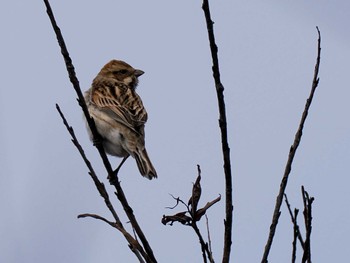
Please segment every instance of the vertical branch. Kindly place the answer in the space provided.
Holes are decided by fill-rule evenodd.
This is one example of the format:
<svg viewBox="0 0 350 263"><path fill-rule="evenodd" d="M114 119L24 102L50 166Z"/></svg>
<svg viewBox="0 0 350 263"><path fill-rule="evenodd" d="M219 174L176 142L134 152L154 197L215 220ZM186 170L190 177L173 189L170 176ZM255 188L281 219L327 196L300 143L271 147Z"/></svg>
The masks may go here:
<svg viewBox="0 0 350 263"><path fill-rule="evenodd" d="M211 242L210 231L209 226L209 222L207 214L206 216L205 214L206 220L207 233L208 239L208 245L209 255L209 259L212 261L210 262L214 262L213 257Z"/></svg>
<svg viewBox="0 0 350 263"><path fill-rule="evenodd" d="M299 210L297 209L295 209L294 212L294 216L293 216L295 220L293 222L293 234L292 251L292 263L295 263L296 259L296 246L298 235L300 234L299 230L299 226L297 224L297 218Z"/></svg>
<svg viewBox="0 0 350 263"><path fill-rule="evenodd" d="M314 94L319 82L319 78L318 75L320 62L321 44L321 36L318 27L317 28L318 36L318 51L314 74L311 91L309 97L306 102L304 110L297 132L296 131L294 142L290 149L288 159L280 186L279 193L277 197L271 225L268 239L265 247L264 252L261 263L268 263L268 257L272 244L278 222L280 214L280 209L283 199L283 197L287 184L292 165L296 152L301 140L303 129Z"/></svg>
<svg viewBox="0 0 350 263"><path fill-rule="evenodd" d="M230 150L228 140L226 114L225 104L223 90L224 92L224 87L220 80L220 76L218 54L218 49L215 40L213 25L211 18L208 0L203 0L202 8L204 12L205 16L210 47L212 59L213 66L212 67L213 74L217 95L219 111L219 124L221 132L221 137L223 157L224 164L225 182L225 187L226 191L225 195L226 209L226 217L224 223L225 228L224 233L224 243L223 256L222 263L228 263L230 256L232 240L232 227L233 215L232 192L232 176L231 171Z"/></svg>
<svg viewBox="0 0 350 263"><path fill-rule="evenodd" d="M207 263L207 255L206 251L207 247L206 243L203 238L199 230L195 221L193 221L191 225L198 237L201 245L202 256L203 258L203 263Z"/></svg>
<svg viewBox="0 0 350 263"><path fill-rule="evenodd" d="M91 117L88 111L83 95L81 91L79 82L76 76L75 70L60 29L57 24L52 10L50 4L48 0L44 0L45 5L47 9L47 12L57 38L66 66L69 76L71 82L77 94L78 98L78 102L82 109L88 123L90 129L93 135L93 140L96 142L101 142L101 139L96 127L94 120ZM111 165L104 150L102 143L94 143L102 159L110 179L110 183L116 188L117 196L126 214L129 219L132 226L135 230L141 241L148 256L148 258L146 258L147 262L157 262L152 250L142 230L137 221L132 209L129 205L123 190L121 186L117 175L113 174L113 170Z"/></svg>
<svg viewBox="0 0 350 263"><path fill-rule="evenodd" d="M312 216L312 204L314 200L314 198L313 197L309 197L309 194L305 191L303 185L302 187L302 193L304 208L303 215L304 215L306 234L305 242L304 255L303 253L302 263L306 262L311 263L311 244Z"/></svg>

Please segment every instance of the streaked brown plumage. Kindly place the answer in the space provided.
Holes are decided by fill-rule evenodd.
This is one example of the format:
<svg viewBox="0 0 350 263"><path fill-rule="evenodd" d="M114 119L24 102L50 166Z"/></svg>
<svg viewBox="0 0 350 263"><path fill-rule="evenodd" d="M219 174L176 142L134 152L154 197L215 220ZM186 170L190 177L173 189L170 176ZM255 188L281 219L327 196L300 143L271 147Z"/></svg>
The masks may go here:
<svg viewBox="0 0 350 263"><path fill-rule="evenodd" d="M85 94L85 99L91 116L94 118L98 131L102 137L105 151L109 154L120 157L126 157L130 155L135 159L138 167L141 174L149 179L156 178L157 174L148 156L145 146L145 136L144 127L147 120L147 113L140 98L135 90L138 84L138 78L145 72L135 69L125 62L117 60L112 60L104 66L93 81L91 88ZM89 127L88 129L91 139L91 133Z"/></svg>

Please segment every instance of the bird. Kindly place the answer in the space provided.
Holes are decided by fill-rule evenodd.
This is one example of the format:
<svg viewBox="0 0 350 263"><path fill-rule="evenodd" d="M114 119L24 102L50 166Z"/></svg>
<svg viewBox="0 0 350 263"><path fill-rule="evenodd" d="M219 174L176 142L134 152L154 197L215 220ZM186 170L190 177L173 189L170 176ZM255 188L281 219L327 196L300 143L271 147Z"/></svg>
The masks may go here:
<svg viewBox="0 0 350 263"><path fill-rule="evenodd" d="M94 120L97 130L100 135L105 152L110 155L124 158L121 164L131 155L136 161L140 174L149 179L157 178L157 173L148 155L145 145L145 124L148 118L147 112L140 97L136 92L136 88L139 82L139 77L144 74L144 71L134 68L124 61L118 60L110 60L100 71L94 79L91 86L84 94L84 98L90 115ZM89 127L87 127L90 139L93 141L93 137Z"/></svg>

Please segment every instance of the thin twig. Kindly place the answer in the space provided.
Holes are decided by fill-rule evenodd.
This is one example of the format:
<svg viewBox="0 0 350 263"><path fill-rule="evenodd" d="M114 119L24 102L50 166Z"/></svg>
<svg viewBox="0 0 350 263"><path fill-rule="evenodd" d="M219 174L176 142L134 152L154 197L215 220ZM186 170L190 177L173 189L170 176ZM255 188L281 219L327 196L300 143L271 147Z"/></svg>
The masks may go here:
<svg viewBox="0 0 350 263"><path fill-rule="evenodd" d="M202 254L203 260L204 263L207 263L207 252L209 256L209 253L207 245L202 236L195 221L193 219L191 226L193 228L199 239L199 241L201 245Z"/></svg>
<svg viewBox="0 0 350 263"><path fill-rule="evenodd" d="M207 233L208 237L208 243L209 257L210 255L209 259L212 261L210 262L214 262L212 250L211 243L210 231L209 226L209 222L207 214L206 216L205 214L206 220Z"/></svg>
<svg viewBox="0 0 350 263"><path fill-rule="evenodd" d="M209 4L209 0L203 0L202 8L204 12L206 21L208 36L209 40L213 66L212 67L213 74L217 95L219 111L219 124L221 132L221 137L223 157L224 164L225 184L226 194L225 192L226 201L226 217L224 223L225 228L224 233L224 243L223 256L222 263L228 263L230 258L232 239L232 228L233 214L232 191L232 176L231 171L230 150L228 142L228 138L225 103L223 91L224 91L224 87L220 79L220 75L218 55L218 49L215 40L213 25L213 22L211 18Z"/></svg>
<svg viewBox="0 0 350 263"><path fill-rule="evenodd" d="M117 223L119 223L122 227L122 224L111 202L110 201L108 193L105 188L104 184L99 180L92 166L78 140L75 134L73 129L68 123L58 104L56 104L56 108L59 113L60 117L61 117L66 128L70 134L71 135L73 144L75 145L89 170L89 174L95 184L97 189L102 197L103 197L107 207L108 207L113 216Z"/></svg>
<svg viewBox="0 0 350 263"><path fill-rule="evenodd" d="M191 225L192 229L193 228L199 239L201 246L202 253L204 262L207 262L206 255L208 258L210 263L214 263L214 260L212 256L211 249L209 249L208 243L205 242L203 237L197 225L197 221L201 219L199 217L198 220L195 218L191 218L193 219ZM205 211L213 204L219 201L221 197L218 197L218 198L211 202L208 202L206 206ZM196 211L199 212L199 211L200 210Z"/></svg>
<svg viewBox="0 0 350 263"><path fill-rule="evenodd" d="M100 220L105 222L111 226L118 229L118 227L116 223L114 222L112 222L108 220L101 216L95 214L86 213L78 215L78 218L84 218L89 217Z"/></svg>
<svg viewBox="0 0 350 263"><path fill-rule="evenodd" d="M96 126L88 111L83 95L80 88L79 82L76 76L75 70L70 57L64 40L60 29L57 24L55 19L50 5L48 0L44 0L47 9L47 13L49 17L57 38L59 44L61 48L61 52L63 56L69 76L71 82L77 94L78 98L78 102L82 109L92 133L95 142L102 142L99 134L97 131ZM124 210L132 225L139 237L148 256L147 262L151 262L156 263L157 261L150 246L133 213L132 209L129 205L123 190L120 185L119 180L116 174L113 174L113 170L101 143L94 143L102 159L107 172L110 179L110 183L113 184L116 189L118 198L123 207Z"/></svg>
<svg viewBox="0 0 350 263"><path fill-rule="evenodd" d="M140 254L147 258L147 256L141 245L134 239L132 237L125 229L118 216L111 202L110 201L108 193L105 188L104 184L99 180L92 166L78 140L76 136L72 127L70 126L60 108L58 104L56 104L56 108L60 115L62 119L64 124L71 136L73 144L75 145L89 170L89 174L93 180L98 191L103 198L107 207L108 207L116 222L112 222L100 216L93 214L83 214L78 216L78 218L88 217L92 217L103 221L114 227L120 231L124 236L129 243L129 246L134 254L139 258L139 253Z"/></svg>
<svg viewBox="0 0 350 263"><path fill-rule="evenodd" d="M285 200L285 202L287 206L289 213L290 214L293 225L296 230L297 237L303 249L304 249L304 241L302 235L301 236L299 225L297 223L296 218L293 214L286 194L284 194ZM298 211L297 208L296 210ZM295 215L295 210L294 213Z"/></svg>
<svg viewBox="0 0 350 263"><path fill-rule="evenodd" d="M170 194L169 194L172 198L176 200L176 204L172 207L164 207L168 209L173 209L177 207L179 203L181 203L186 207L188 211L190 211L189 207L184 201L179 198L181 197L174 197L174 195Z"/></svg>
<svg viewBox="0 0 350 263"><path fill-rule="evenodd" d="M261 263L268 263L268 257L272 244L278 222L280 214L280 210L283 199L283 195L285 191L287 184L289 175L291 171L292 163L301 140L303 129L314 94L319 82L319 78L318 75L320 63L321 45L321 36L318 27L317 28L318 36L318 47L317 58L314 73L311 91L309 97L306 102L305 108L300 122L299 127L295 136L294 142L290 149L288 159L283 177L280 185L280 189L279 193L277 197L271 225L268 239L265 247L264 252Z"/></svg>
<svg viewBox="0 0 350 263"><path fill-rule="evenodd" d="M147 258L147 256L145 252L142 247L137 240L132 237L120 224L112 222L108 220L101 216L94 214L84 213L86 214L82 214L78 215L78 218L84 218L89 217L100 220L105 222L111 226L119 230L129 242L129 247L139 260L140 263L144 262L144 260L140 260L140 256L144 257L142 258Z"/></svg>
<svg viewBox="0 0 350 263"><path fill-rule="evenodd" d="M136 250L136 252L132 246L129 246L129 247L134 254L135 254L138 259L140 263L145 263L144 257Z"/></svg>

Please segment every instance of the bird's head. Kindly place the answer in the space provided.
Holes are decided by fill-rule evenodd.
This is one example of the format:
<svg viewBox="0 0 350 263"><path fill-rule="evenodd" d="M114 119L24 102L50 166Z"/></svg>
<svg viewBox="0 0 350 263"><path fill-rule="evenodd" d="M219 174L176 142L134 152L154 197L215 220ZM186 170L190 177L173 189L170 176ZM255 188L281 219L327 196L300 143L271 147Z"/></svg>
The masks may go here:
<svg viewBox="0 0 350 263"><path fill-rule="evenodd" d="M113 60L109 62L103 67L98 75L102 77L111 78L128 86L133 88L137 88L136 87L138 83L138 77L145 73L144 72L144 71L137 69L135 69L124 61L117 60Z"/></svg>

